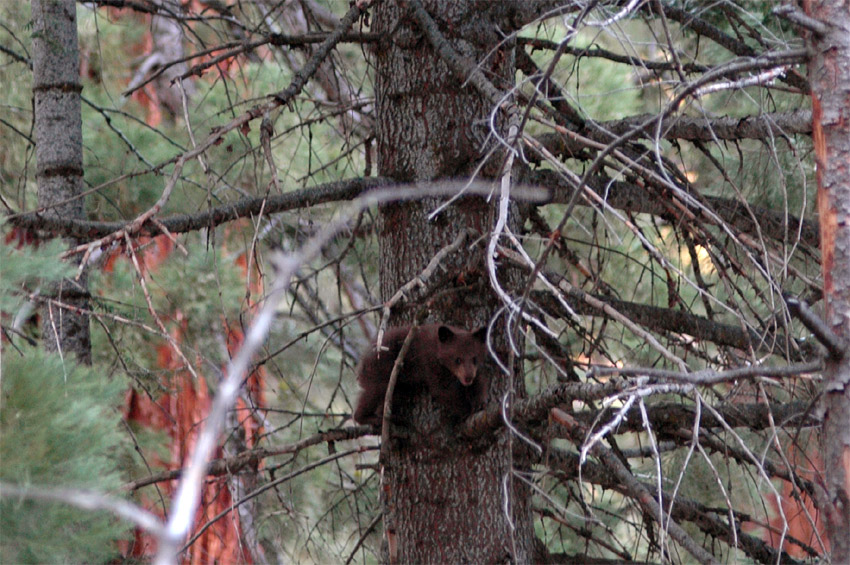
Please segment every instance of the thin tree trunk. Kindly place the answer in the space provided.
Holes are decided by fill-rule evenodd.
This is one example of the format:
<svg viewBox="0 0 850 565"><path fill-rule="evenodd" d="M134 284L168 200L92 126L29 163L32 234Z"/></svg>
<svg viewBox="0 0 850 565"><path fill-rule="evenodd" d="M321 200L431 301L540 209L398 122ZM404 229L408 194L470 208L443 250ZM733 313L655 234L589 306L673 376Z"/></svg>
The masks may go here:
<svg viewBox="0 0 850 565"><path fill-rule="evenodd" d="M473 445L454 436L450 424L440 417L425 394L410 407L398 407L411 432L403 439L394 439L383 467L385 560L394 563L455 563L530 562L533 536L528 492L513 477L515 446L504 432ZM469 177L484 155L492 105L468 85L457 79L434 51L411 16L408 4L388 0L377 5L374 12L374 30L392 39L376 49L379 174L403 181ZM383 206L379 223L381 292L384 300L422 271L436 252L454 240L460 231L470 228L487 237L495 222L495 208L480 198L461 199L431 221L426 217L439 203L433 200ZM455 288L441 288L441 297L428 304L429 319L471 329L486 324L499 306L487 280L483 252L464 250L445 259L444 268L457 275ZM474 2L433 0L424 4L454 48L479 61L489 54L486 65L488 75L513 83L513 51L494 34L479 36L476 44L465 40L463 29L495 30L495 23L486 22ZM510 381L490 364L483 369L490 381L490 402L502 396ZM502 165L503 153L497 151L478 178L495 177ZM426 304L415 304L391 320L396 325L408 320ZM504 336L497 331L493 337L503 359L508 359ZM510 284L509 274L503 284Z"/></svg>
<svg viewBox="0 0 850 565"><path fill-rule="evenodd" d="M76 7L74 0L32 0L33 40L33 74L38 192L39 208L45 216L82 219L84 215L84 202L81 196L83 174L81 108L81 86L79 76L79 52L77 40ZM73 354L80 362L91 363L91 348L88 316L75 309L88 309L88 292L85 274L77 280L67 279L58 284L42 290L41 294L71 308L60 308L54 303L48 303L41 309L43 342L48 350L59 351L64 355Z"/></svg>
<svg viewBox="0 0 850 565"><path fill-rule="evenodd" d="M817 167L818 197L826 321L835 333L850 341L850 204L850 1L842 0L805 1L807 14L823 24L823 31L810 34L812 52L809 68L813 108L813 136ZM831 546L832 563L850 563L850 351L840 359L830 358L825 365L824 393L823 456L825 468L827 498L825 511Z"/></svg>
<svg viewBox="0 0 850 565"><path fill-rule="evenodd" d="M170 118L183 117L183 104L180 89L182 85L189 100L194 93L194 84L191 79L177 83L176 79L188 70L188 65L184 62L172 63L181 59L185 56L183 41L183 30L181 24L176 18L154 15L151 18L152 53L148 56L147 61L155 61L158 66L170 65L154 82L154 88L157 94L161 107L165 108ZM156 4L173 14L182 14L183 10L180 2L176 0L156 0Z"/></svg>

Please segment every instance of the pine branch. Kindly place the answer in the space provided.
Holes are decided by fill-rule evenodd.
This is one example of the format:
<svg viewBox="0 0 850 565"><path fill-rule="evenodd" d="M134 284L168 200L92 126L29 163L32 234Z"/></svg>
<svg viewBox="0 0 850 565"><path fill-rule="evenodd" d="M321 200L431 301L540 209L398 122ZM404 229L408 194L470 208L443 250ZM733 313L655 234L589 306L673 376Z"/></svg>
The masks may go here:
<svg viewBox="0 0 850 565"><path fill-rule="evenodd" d="M617 311L626 315L635 322L653 331L661 331L688 335L699 341L707 341L722 346L729 346L746 350L752 347L756 350L774 352L774 344L786 342L786 337L781 335L761 335L753 330L744 330L739 326L720 323L679 310L626 301L599 295L592 295L597 299L612 306ZM606 316L603 310L588 305L583 299L584 291L574 288L561 296L578 315ZM532 291L531 298L550 315L561 318L569 316L554 296L545 291ZM794 347L789 356L793 359L801 359L817 356L817 350L809 343L791 339L789 343Z"/></svg>
<svg viewBox="0 0 850 565"><path fill-rule="evenodd" d="M770 404L758 403L725 403L714 407L720 417L729 427L758 431L769 429L774 425L778 427L813 428L821 425L821 419L810 412L810 402L794 401L787 403L774 402ZM690 430L693 426L697 414L695 405L670 402L646 406L647 419L656 433L661 432L672 437L680 430ZM617 429L617 433L642 432L644 427L639 408L633 406L626 413ZM575 418L588 426L602 417L611 410L604 409L570 413ZM721 420L710 412L703 411L700 416L700 430L712 430L722 427ZM520 411L517 418L528 423L540 423L529 419Z"/></svg>
<svg viewBox="0 0 850 565"><path fill-rule="evenodd" d="M309 207L325 203L352 199L371 189L390 185L391 180L380 177L357 178L323 184L314 187L296 190L265 199L260 197L243 199L194 214L178 214L159 219L160 224L172 233L184 233L204 228L212 227L241 218L259 215L261 208L264 214L270 214ZM45 231L58 235L88 240L106 236L126 228L130 222L102 222L80 221L44 216L40 210L6 218L10 224L25 229ZM137 233L145 235L157 235L164 232L158 226L147 223Z"/></svg>
<svg viewBox="0 0 850 565"><path fill-rule="evenodd" d="M673 5L664 5L663 9L666 16L672 20L679 22L683 27L691 29L701 36L707 37L736 55L743 57L757 57L758 54L755 49L720 30L719 28L698 17L696 14ZM805 93L809 93L809 85L805 78L797 73L790 73L782 80Z"/></svg>
<svg viewBox="0 0 850 565"><path fill-rule="evenodd" d="M777 211L732 199L710 196L701 197L720 218L738 231L756 236L760 233L777 241L794 241L799 234L800 241L814 248L819 247L819 225L817 220L800 218ZM604 195L606 200L612 207L631 213L643 213L662 217L671 217L673 212L670 202L662 200L648 190L630 182L613 180L599 176L589 179L588 186L600 195ZM552 203L568 203L574 192L574 188L554 171L546 169L525 171L518 180L523 183L550 189ZM581 159L581 153L587 149L577 144L570 144L561 136L545 136L541 141L552 153ZM699 210L693 209L693 213L699 217ZM682 206L687 206L688 202L682 202Z"/></svg>
<svg viewBox="0 0 850 565"><path fill-rule="evenodd" d="M780 367L762 366L752 366L740 367L724 371L716 371L707 369L691 372L682 372L651 368L645 368L593 367L588 373L588 377L617 375L622 376L644 376L654 380L666 380L703 386L707 386L720 383L759 377L780 379L797 377L804 374L820 372L824 365L819 361L807 363Z"/></svg>
<svg viewBox="0 0 850 565"><path fill-rule="evenodd" d="M370 426L354 426L317 433L298 442L275 449L258 448L242 452L232 457L216 459L210 462L207 472L208 477L222 476L228 474L237 474L246 468L257 468L260 462L269 457L286 454L295 454L308 447L322 443L332 444L338 441L343 441L355 439L374 433L374 428ZM178 479L182 476L184 469L173 469L135 480L122 486L122 490L129 491L134 491L152 484Z"/></svg>
<svg viewBox="0 0 850 565"><path fill-rule="evenodd" d="M796 134L812 135L812 116L810 110L801 109L795 111L737 117L726 116L714 118L699 116L668 116L663 120L660 129L662 139L696 140L710 142L721 140L764 139L774 137L785 137ZM639 133L648 138L654 138L657 125L643 126L651 116L647 114L630 116L624 119L598 123L600 128L618 135L631 131L635 126L642 126Z"/></svg>

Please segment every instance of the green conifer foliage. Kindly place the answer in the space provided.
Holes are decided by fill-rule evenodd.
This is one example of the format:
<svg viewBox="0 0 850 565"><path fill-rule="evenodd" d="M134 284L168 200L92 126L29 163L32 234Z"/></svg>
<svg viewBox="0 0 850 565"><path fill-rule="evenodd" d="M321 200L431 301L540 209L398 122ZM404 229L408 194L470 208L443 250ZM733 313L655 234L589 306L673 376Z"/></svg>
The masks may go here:
<svg viewBox="0 0 850 565"><path fill-rule="evenodd" d="M118 467L121 455L128 452L121 436L119 407L125 383L107 379L99 369L79 366L70 359L25 345L23 340L3 344L0 386L0 481L21 488L32 486L52 488L96 489L101 493L120 494L115 489L123 482ZM62 503L36 501L4 494L0 499L0 563L72 563L108 561L118 556L117 540L128 534L128 525L103 512L90 512ZM3 263L0 290L0 304L7 316L20 310L27 296L48 278L59 278L69 269L57 260L56 245L18 250L0 244Z"/></svg>
<svg viewBox="0 0 850 565"><path fill-rule="evenodd" d="M34 348L21 349L21 353L8 349L3 356L0 404L0 479L24 488L28 485L91 489L104 493L114 492L123 480L117 468L122 450L117 407L123 386L120 382L107 380L95 369L63 363L59 356ZM119 554L115 541L127 533L127 525L102 512L90 512L60 503L39 502L4 496L0 501L0 563L34 562L38 563L103 562Z"/></svg>

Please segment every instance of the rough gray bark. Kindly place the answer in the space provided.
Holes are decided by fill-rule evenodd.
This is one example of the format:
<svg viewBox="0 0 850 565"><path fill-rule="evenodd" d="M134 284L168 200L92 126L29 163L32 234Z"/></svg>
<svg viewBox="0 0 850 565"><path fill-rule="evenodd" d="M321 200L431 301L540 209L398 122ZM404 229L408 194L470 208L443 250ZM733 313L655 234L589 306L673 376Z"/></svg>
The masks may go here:
<svg viewBox="0 0 850 565"><path fill-rule="evenodd" d="M445 563L530 562L533 537L528 493L513 477L515 446L503 431L474 445L459 439L424 394L410 407L397 407L412 431L403 439L394 439L383 469L385 560L394 563ZM491 104L476 91L456 78L423 36L406 4L388 0L375 6L374 30L392 40L378 46L376 59L379 174L404 182L469 176L483 157ZM426 216L439 204L433 200L383 206L379 221L381 293L385 301L398 288L418 275L438 250L452 242L460 231L470 228L486 236L494 225L495 209L480 199L462 199L431 221ZM487 280L482 253L465 250L446 259L445 268L455 274L456 286L431 303L415 305L391 319L394 326L410 320L417 310L428 306L430 319L472 329L487 322L498 306ZM486 69L509 82L513 79L513 52L492 33L495 27L471 1L450 3L437 0L424 5L456 50L484 64ZM490 400L498 399L510 384L491 364L483 369L490 380ZM499 151L482 170L484 178L498 174L503 155ZM495 335L495 344L504 344L504 336ZM507 359L506 348L499 352Z"/></svg>
<svg viewBox="0 0 850 565"><path fill-rule="evenodd" d="M79 54L76 23L76 6L74 0L32 0L33 41L33 92L34 96L38 194L39 209L47 216L82 219L84 215L84 202L81 196L83 171L82 156L81 93L82 88L79 78ZM54 302L48 302L41 310L44 343L47 349L75 355L82 362L91 363L91 348L88 317L76 309L88 309L88 293L86 279L84 275L77 281L67 279L58 284L42 290L42 294L68 307L60 307Z"/></svg>
<svg viewBox="0 0 850 565"><path fill-rule="evenodd" d="M850 228L847 221L850 216L850 0L824 0L804 2L808 15L823 24L823 28L813 30L810 35L811 53L809 72L813 105L813 136L817 167L818 193L826 322L836 334L847 340L850 336ZM831 545L832 563L850 563L850 424L850 355L845 354L839 358L831 357L824 367L824 390L823 459L826 481L825 513Z"/></svg>

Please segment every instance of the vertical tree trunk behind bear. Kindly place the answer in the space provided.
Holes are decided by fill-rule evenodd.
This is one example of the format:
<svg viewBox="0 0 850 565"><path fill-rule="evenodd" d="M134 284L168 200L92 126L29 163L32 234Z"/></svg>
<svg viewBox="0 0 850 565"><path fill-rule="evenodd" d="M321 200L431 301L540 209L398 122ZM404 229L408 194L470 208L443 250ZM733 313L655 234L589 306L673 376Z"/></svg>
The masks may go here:
<svg viewBox="0 0 850 565"><path fill-rule="evenodd" d="M826 321L833 331L846 340L850 340L850 226L848 220L850 212L850 0L815 0L804 3L807 14L823 24L824 32L810 34L811 58L809 64L809 77L812 94L813 141L816 156L824 299ZM833 563L850 563L850 418L850 353L839 359L830 358L825 362L823 403L824 411L823 436L823 456L826 480L826 504L825 513L830 538Z"/></svg>
<svg viewBox="0 0 850 565"><path fill-rule="evenodd" d="M396 563L530 562L533 536L528 493L512 479L515 445L503 431L489 441L475 446L458 440L438 417L427 397L422 399L405 415L411 422L409 438L392 442L383 475L385 560ZM390 39L376 48L376 78L379 174L405 182L469 177L482 158L492 105L473 88L454 77L417 25L407 3L388 0L377 4L374 11L374 31ZM379 223L381 292L384 300L420 273L437 251L452 242L460 231L471 228L487 237L495 222L495 208L481 198L461 200L430 222L426 216L439 204L435 199L382 206ZM447 2L436 0L423 3L454 49L484 64L485 73L513 84L513 49L495 34L495 23L488 22L472 1ZM469 251L467 246L446 260L445 267L473 289L445 293L431 304L429 321L448 323L469 329L485 324L500 305L488 283L482 251ZM499 398L510 382L489 363L483 371L491 381L490 399ZM497 176L504 154L499 150L478 178ZM391 319L393 326L409 322L416 311L408 309ZM499 329L494 337L496 345L506 343ZM501 347L503 359L507 359L506 348Z"/></svg>
<svg viewBox="0 0 850 565"><path fill-rule="evenodd" d="M84 215L84 204L81 196L83 172L82 147L81 87L79 75L79 55L76 20L76 3L72 0L32 0L33 92L34 96L38 194L38 205L44 215L82 219ZM91 348L88 315L75 312L77 308L88 309L88 292L85 275L78 280L65 280L48 288L41 288L42 295L72 308L60 308L54 303L48 303L41 309L43 342L47 349L75 355L82 363L91 363Z"/></svg>

